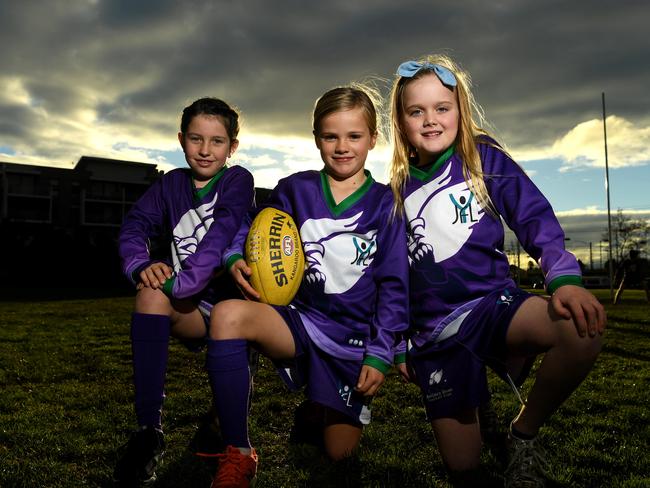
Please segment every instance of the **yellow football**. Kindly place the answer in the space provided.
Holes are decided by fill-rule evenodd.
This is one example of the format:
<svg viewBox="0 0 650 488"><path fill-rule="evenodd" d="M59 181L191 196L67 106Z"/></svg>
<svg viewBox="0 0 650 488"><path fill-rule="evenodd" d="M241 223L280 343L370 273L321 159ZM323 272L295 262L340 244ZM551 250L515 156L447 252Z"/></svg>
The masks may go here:
<svg viewBox="0 0 650 488"><path fill-rule="evenodd" d="M260 302L277 305L285 305L289 304L299 289L302 279L304 268L304 254L298 230L291 216L284 212L271 207L267 207L260 211L253 221L246 240L245 249L247 263L251 270L250 283L260 295Z"/></svg>

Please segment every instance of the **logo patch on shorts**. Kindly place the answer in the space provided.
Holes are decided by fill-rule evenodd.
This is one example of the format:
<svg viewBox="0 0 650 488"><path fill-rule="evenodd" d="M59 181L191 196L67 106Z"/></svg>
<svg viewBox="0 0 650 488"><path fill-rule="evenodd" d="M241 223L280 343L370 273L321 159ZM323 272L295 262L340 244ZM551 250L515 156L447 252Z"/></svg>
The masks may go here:
<svg viewBox="0 0 650 488"><path fill-rule="evenodd" d="M339 394L346 405L346 406L350 407L352 405L351 401L352 391L353 391L348 385L344 385L339 387Z"/></svg>
<svg viewBox="0 0 650 488"><path fill-rule="evenodd" d="M429 378L429 385L438 384L441 382L443 375L443 371L442 369L440 370L436 370L432 372Z"/></svg>
<svg viewBox="0 0 650 488"><path fill-rule="evenodd" d="M512 302L514 298L514 297L510 295L509 291L506 288L500 296L496 303L499 304L504 304L508 307Z"/></svg>
<svg viewBox="0 0 650 488"><path fill-rule="evenodd" d="M429 391L426 396L426 400L430 402L434 402L440 400L451 397L453 393L453 388L444 388L443 386L446 381L444 378L444 373L443 368L439 370L435 370L430 374L428 383L430 387Z"/></svg>

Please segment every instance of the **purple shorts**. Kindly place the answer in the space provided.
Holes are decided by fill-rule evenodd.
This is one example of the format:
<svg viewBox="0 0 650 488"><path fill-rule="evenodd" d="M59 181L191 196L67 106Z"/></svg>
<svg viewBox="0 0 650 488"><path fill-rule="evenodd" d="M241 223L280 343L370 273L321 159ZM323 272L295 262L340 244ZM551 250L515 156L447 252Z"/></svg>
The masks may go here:
<svg viewBox="0 0 650 488"><path fill-rule="evenodd" d="M191 298L195 303L202 315L206 324L206 328L209 328L211 311L214 305L219 302L230 299L242 299L243 297L241 292L237 287L234 281L227 272L222 270L212 279L207 287L203 291Z"/></svg>
<svg viewBox="0 0 650 488"><path fill-rule="evenodd" d="M437 343L427 344L420 348L413 347L408 351L407 360L415 373L417 383L421 389L428 420L452 416L465 409L477 407L489 399L489 394L485 365L489 366L504 380L508 373L506 365L508 354L506 343L506 334L511 321L521 304L533 295L517 288L508 288L488 295L477 304L463 321L457 334ZM533 357L528 360L519 376L512 381L519 386L525 379L534 361Z"/></svg>
<svg viewBox="0 0 650 488"><path fill-rule="evenodd" d="M311 339L306 331L298 311L290 307L274 306L273 308L279 313L288 326L293 336L297 355L292 360L282 360L274 362L278 372L290 390L296 391L306 384L306 395L311 400L342 413L345 417L350 419L352 425L359 426L370 423L370 399L358 393L354 390L360 374L362 366L362 362L342 359L330 355L321 350Z"/></svg>
<svg viewBox="0 0 650 488"><path fill-rule="evenodd" d="M203 291L189 299L194 302L203 319L206 329L205 337L196 339L181 339L180 341L190 352L200 352L206 347L208 334L210 325L210 319L212 308L217 303L229 299L242 299L242 294L228 274L222 271L217 275Z"/></svg>

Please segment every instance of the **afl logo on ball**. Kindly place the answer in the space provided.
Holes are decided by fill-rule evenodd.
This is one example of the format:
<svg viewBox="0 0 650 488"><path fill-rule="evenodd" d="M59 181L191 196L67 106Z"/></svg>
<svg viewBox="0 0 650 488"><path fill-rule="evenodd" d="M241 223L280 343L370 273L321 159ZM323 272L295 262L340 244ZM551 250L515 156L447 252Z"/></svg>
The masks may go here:
<svg viewBox="0 0 650 488"><path fill-rule="evenodd" d="M282 247L283 251L286 256L291 256L294 252L294 248L295 250L293 239L289 236L287 235L283 237Z"/></svg>

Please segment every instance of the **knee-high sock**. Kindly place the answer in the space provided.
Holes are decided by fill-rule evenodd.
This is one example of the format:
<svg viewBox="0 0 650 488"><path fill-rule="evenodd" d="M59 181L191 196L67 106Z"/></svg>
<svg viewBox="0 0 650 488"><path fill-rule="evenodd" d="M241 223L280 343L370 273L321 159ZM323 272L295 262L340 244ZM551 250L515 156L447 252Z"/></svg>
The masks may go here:
<svg viewBox="0 0 650 488"><path fill-rule="evenodd" d="M228 340L208 340L206 364L213 396L213 401L218 415L223 439L226 444L238 447L250 447L248 436L248 416L251 381L246 340L240 339L230 339Z"/></svg>
<svg viewBox="0 0 650 488"><path fill-rule="evenodd" d="M151 425L161 428L161 414L164 397L164 386L167 364L171 322L168 316L151 314L133 313L131 325L131 337L133 361L135 396L135 408L138 426Z"/></svg>

